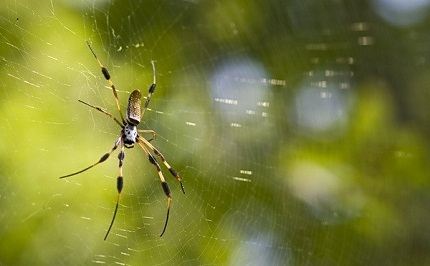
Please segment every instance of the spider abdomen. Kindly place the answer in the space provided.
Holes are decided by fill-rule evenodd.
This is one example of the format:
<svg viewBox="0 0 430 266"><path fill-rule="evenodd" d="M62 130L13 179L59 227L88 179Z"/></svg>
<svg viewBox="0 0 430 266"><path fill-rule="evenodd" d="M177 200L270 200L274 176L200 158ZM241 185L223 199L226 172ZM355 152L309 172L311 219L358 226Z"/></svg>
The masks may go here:
<svg viewBox="0 0 430 266"><path fill-rule="evenodd" d="M138 125L140 123L141 117L141 94L139 90L134 90L130 95L127 110L127 122L134 125Z"/></svg>
<svg viewBox="0 0 430 266"><path fill-rule="evenodd" d="M135 125L130 124L126 124L123 130L122 131L122 136L124 143L127 148L129 148L133 147L134 143L136 143L137 135L137 129Z"/></svg>

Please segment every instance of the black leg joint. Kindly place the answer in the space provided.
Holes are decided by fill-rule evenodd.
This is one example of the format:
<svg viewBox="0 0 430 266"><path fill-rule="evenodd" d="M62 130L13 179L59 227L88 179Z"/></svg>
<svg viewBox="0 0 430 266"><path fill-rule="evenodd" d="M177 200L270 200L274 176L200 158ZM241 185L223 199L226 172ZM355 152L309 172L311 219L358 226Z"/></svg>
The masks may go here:
<svg viewBox="0 0 430 266"><path fill-rule="evenodd" d="M106 80L110 80L110 75L106 67L102 67L102 73Z"/></svg>
<svg viewBox="0 0 430 266"><path fill-rule="evenodd" d="M172 168L171 168L169 169L168 169L173 176L178 177L178 173L176 172L177 171Z"/></svg>
<svg viewBox="0 0 430 266"><path fill-rule="evenodd" d="M117 181L117 187L118 193L121 193L123 186L123 178L122 176L118 176Z"/></svg>
<svg viewBox="0 0 430 266"><path fill-rule="evenodd" d="M125 154L122 150L118 155L119 163L119 167L122 167L123 166L123 162L125 155Z"/></svg>
<svg viewBox="0 0 430 266"><path fill-rule="evenodd" d="M156 165L156 162L153 156L149 154L148 157L149 160L151 164Z"/></svg>
<svg viewBox="0 0 430 266"><path fill-rule="evenodd" d="M107 153L105 154L100 158L99 163L101 163L107 160L110 155L111 154Z"/></svg>
<svg viewBox="0 0 430 266"><path fill-rule="evenodd" d="M168 182L162 182L161 185L162 183L162 187L164 192L166 196L170 197L170 189L167 183Z"/></svg>
<svg viewBox="0 0 430 266"><path fill-rule="evenodd" d="M161 171L160 167L153 156L150 154L149 153L148 158L151 164L154 164L152 165L156 166L157 171Z"/></svg>
<svg viewBox="0 0 430 266"><path fill-rule="evenodd" d="M155 91L156 85L157 84L152 84L149 89L149 93L151 93L151 94Z"/></svg>
<svg viewBox="0 0 430 266"><path fill-rule="evenodd" d="M116 98L117 98L117 92L115 87L112 83L111 88L113 89L113 93ZM125 121L123 120L124 125L125 123Z"/></svg>

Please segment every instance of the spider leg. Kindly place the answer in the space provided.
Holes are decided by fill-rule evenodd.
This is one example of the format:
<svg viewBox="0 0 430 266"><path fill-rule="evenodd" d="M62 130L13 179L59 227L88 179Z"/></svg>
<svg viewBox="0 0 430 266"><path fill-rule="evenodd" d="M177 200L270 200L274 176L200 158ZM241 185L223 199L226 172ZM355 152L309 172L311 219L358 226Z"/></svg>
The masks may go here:
<svg viewBox="0 0 430 266"><path fill-rule="evenodd" d="M77 100L80 102L90 107L95 109L100 112L108 116L114 120L120 127L123 127L123 124L116 118L111 114L108 112L104 110L100 107L92 105L81 100Z"/></svg>
<svg viewBox="0 0 430 266"><path fill-rule="evenodd" d="M140 140L156 155L160 158L163 163L172 175L174 177L175 177L180 184L183 194L185 194L185 192L184 187L182 183L182 179L179 175L177 171L170 166L170 165L166 160L162 153L149 142L149 141L142 137L139 137Z"/></svg>
<svg viewBox="0 0 430 266"><path fill-rule="evenodd" d="M149 162L155 166L159 176L163 190L165 194L167 197L167 211L165 223L162 231L160 235L160 238L164 234L167 227L172 199L169 186L168 185L164 178L163 174L162 174L160 166L153 155L148 151L143 142L139 139L138 143L139 145L144 151L148 156Z"/></svg>
<svg viewBox="0 0 430 266"><path fill-rule="evenodd" d="M112 152L117 149L118 146L121 141L121 137L119 137L110 151L111 152L106 153L95 163L79 171L75 172L71 174L65 175L58 178L64 178L76 175L80 173L84 172L101 163L107 160Z"/></svg>
<svg viewBox="0 0 430 266"><path fill-rule="evenodd" d="M155 61L153 60L151 61L153 72L153 82L149 88L147 97L146 98L146 102L145 100L144 106L142 110L141 117L143 117L144 113L146 110L149 104L153 93L154 93L156 86Z"/></svg>
<svg viewBox="0 0 430 266"><path fill-rule="evenodd" d="M117 199L113 215L111 222L104 238L104 240L106 240L110 232L113 225L114 221L115 220L119 204L120 196L123 186L123 176L122 169L123 163L125 156L124 150L124 146L125 145L121 144L121 150L119 154L118 153L119 165L119 175L117 178L117 190L118 192Z"/></svg>
<svg viewBox="0 0 430 266"><path fill-rule="evenodd" d="M151 142L151 141L156 139L156 132L153 130L138 130L139 133L147 134L151 134L152 136L153 137L149 140L147 141Z"/></svg>
<svg viewBox="0 0 430 266"><path fill-rule="evenodd" d="M117 93L117 91L111 79L111 77L108 71L108 70L101 62L98 58L94 51L90 45L90 44L87 40L87 45L100 66L102 73L104 77L108 82L111 88L114 95L117 107L118 110L122 121L124 125L125 123L124 117L123 115L120 107L119 100Z"/></svg>

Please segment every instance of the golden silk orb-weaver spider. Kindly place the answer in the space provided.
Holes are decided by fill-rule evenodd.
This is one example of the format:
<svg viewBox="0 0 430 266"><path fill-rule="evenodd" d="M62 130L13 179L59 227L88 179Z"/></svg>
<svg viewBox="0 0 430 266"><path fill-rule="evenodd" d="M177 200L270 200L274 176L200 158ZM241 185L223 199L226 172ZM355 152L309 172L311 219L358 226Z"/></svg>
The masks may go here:
<svg viewBox="0 0 430 266"><path fill-rule="evenodd" d="M116 203L112 219L104 238L106 240L114 223L118 208L121 193L123 186L123 174L122 169L125 156L124 148L133 148L136 142L147 155L150 163L156 168L160 179L162 188L167 198L167 210L166 219L160 237L164 234L168 224L170 208L172 200L170 189L164 177L156 157L160 158L162 162L172 175L177 179L180 184L182 192L185 194L184 188L182 183L182 179L177 172L173 169L159 150L150 143L156 136L156 132L152 130L143 130L137 129L143 115L149 104L156 87L155 61L151 61L153 73L153 82L149 88L148 93L143 108L141 108L141 94L139 90L135 90L130 94L127 109L126 118L125 120L120 107L117 92L107 68L103 65L88 42L87 43L88 47L100 66L102 74L109 84L113 93L121 120L119 120L110 113L97 106L92 105L81 100L80 102L112 118L121 128L120 135L109 152L105 153L97 162L79 171L59 177L64 178L76 175L86 171L97 165L106 161L115 150L120 146L120 151L118 155L119 165L119 174L117 178L117 191L118 191ZM147 140L138 133L147 134L152 134L152 138Z"/></svg>

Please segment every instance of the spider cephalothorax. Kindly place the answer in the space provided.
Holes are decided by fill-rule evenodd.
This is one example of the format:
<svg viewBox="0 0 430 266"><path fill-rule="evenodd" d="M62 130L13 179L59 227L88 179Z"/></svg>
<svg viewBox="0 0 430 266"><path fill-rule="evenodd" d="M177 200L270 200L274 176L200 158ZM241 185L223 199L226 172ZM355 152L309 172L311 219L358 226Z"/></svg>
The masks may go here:
<svg viewBox="0 0 430 266"><path fill-rule="evenodd" d="M112 118L121 128L121 133L111 150L105 154L95 163L79 171L60 177L61 178L69 177L83 172L107 160L113 151L120 147L120 151L118 155L119 163L119 174L117 178L117 187L118 195L114 212L110 225L104 238L106 240L114 222L118 208L120 196L123 186L123 178L122 169L125 156L124 148L133 148L136 142L147 155L150 163L155 166L160 179L162 188L167 198L167 213L166 218L161 236L163 235L166 229L169 217L169 213L172 199L169 187L164 177L159 164L155 157L158 157L169 171L179 182L183 193L185 194L184 188L181 181L182 180L178 173L172 168L161 153L149 142L157 136L154 130L141 130L137 129L143 115L149 104L151 97L155 90L156 85L155 70L155 66L154 61L151 61L153 72L153 82L149 88L145 103L141 111L141 94L139 90L135 90L130 94L127 109L126 120L122 114L116 89L111 79L111 77L106 67L104 67L92 49L89 43L87 43L89 48L100 66L103 76L108 82L113 92L117 107L121 120L116 119L113 115L99 107L92 105L81 100L78 100L84 104L99 111ZM137 133L152 134L152 138L148 140Z"/></svg>
<svg viewBox="0 0 430 266"><path fill-rule="evenodd" d="M122 132L122 137L126 148L133 148L135 143L138 141L138 137L137 128L135 125L130 124L126 124L123 129Z"/></svg>

